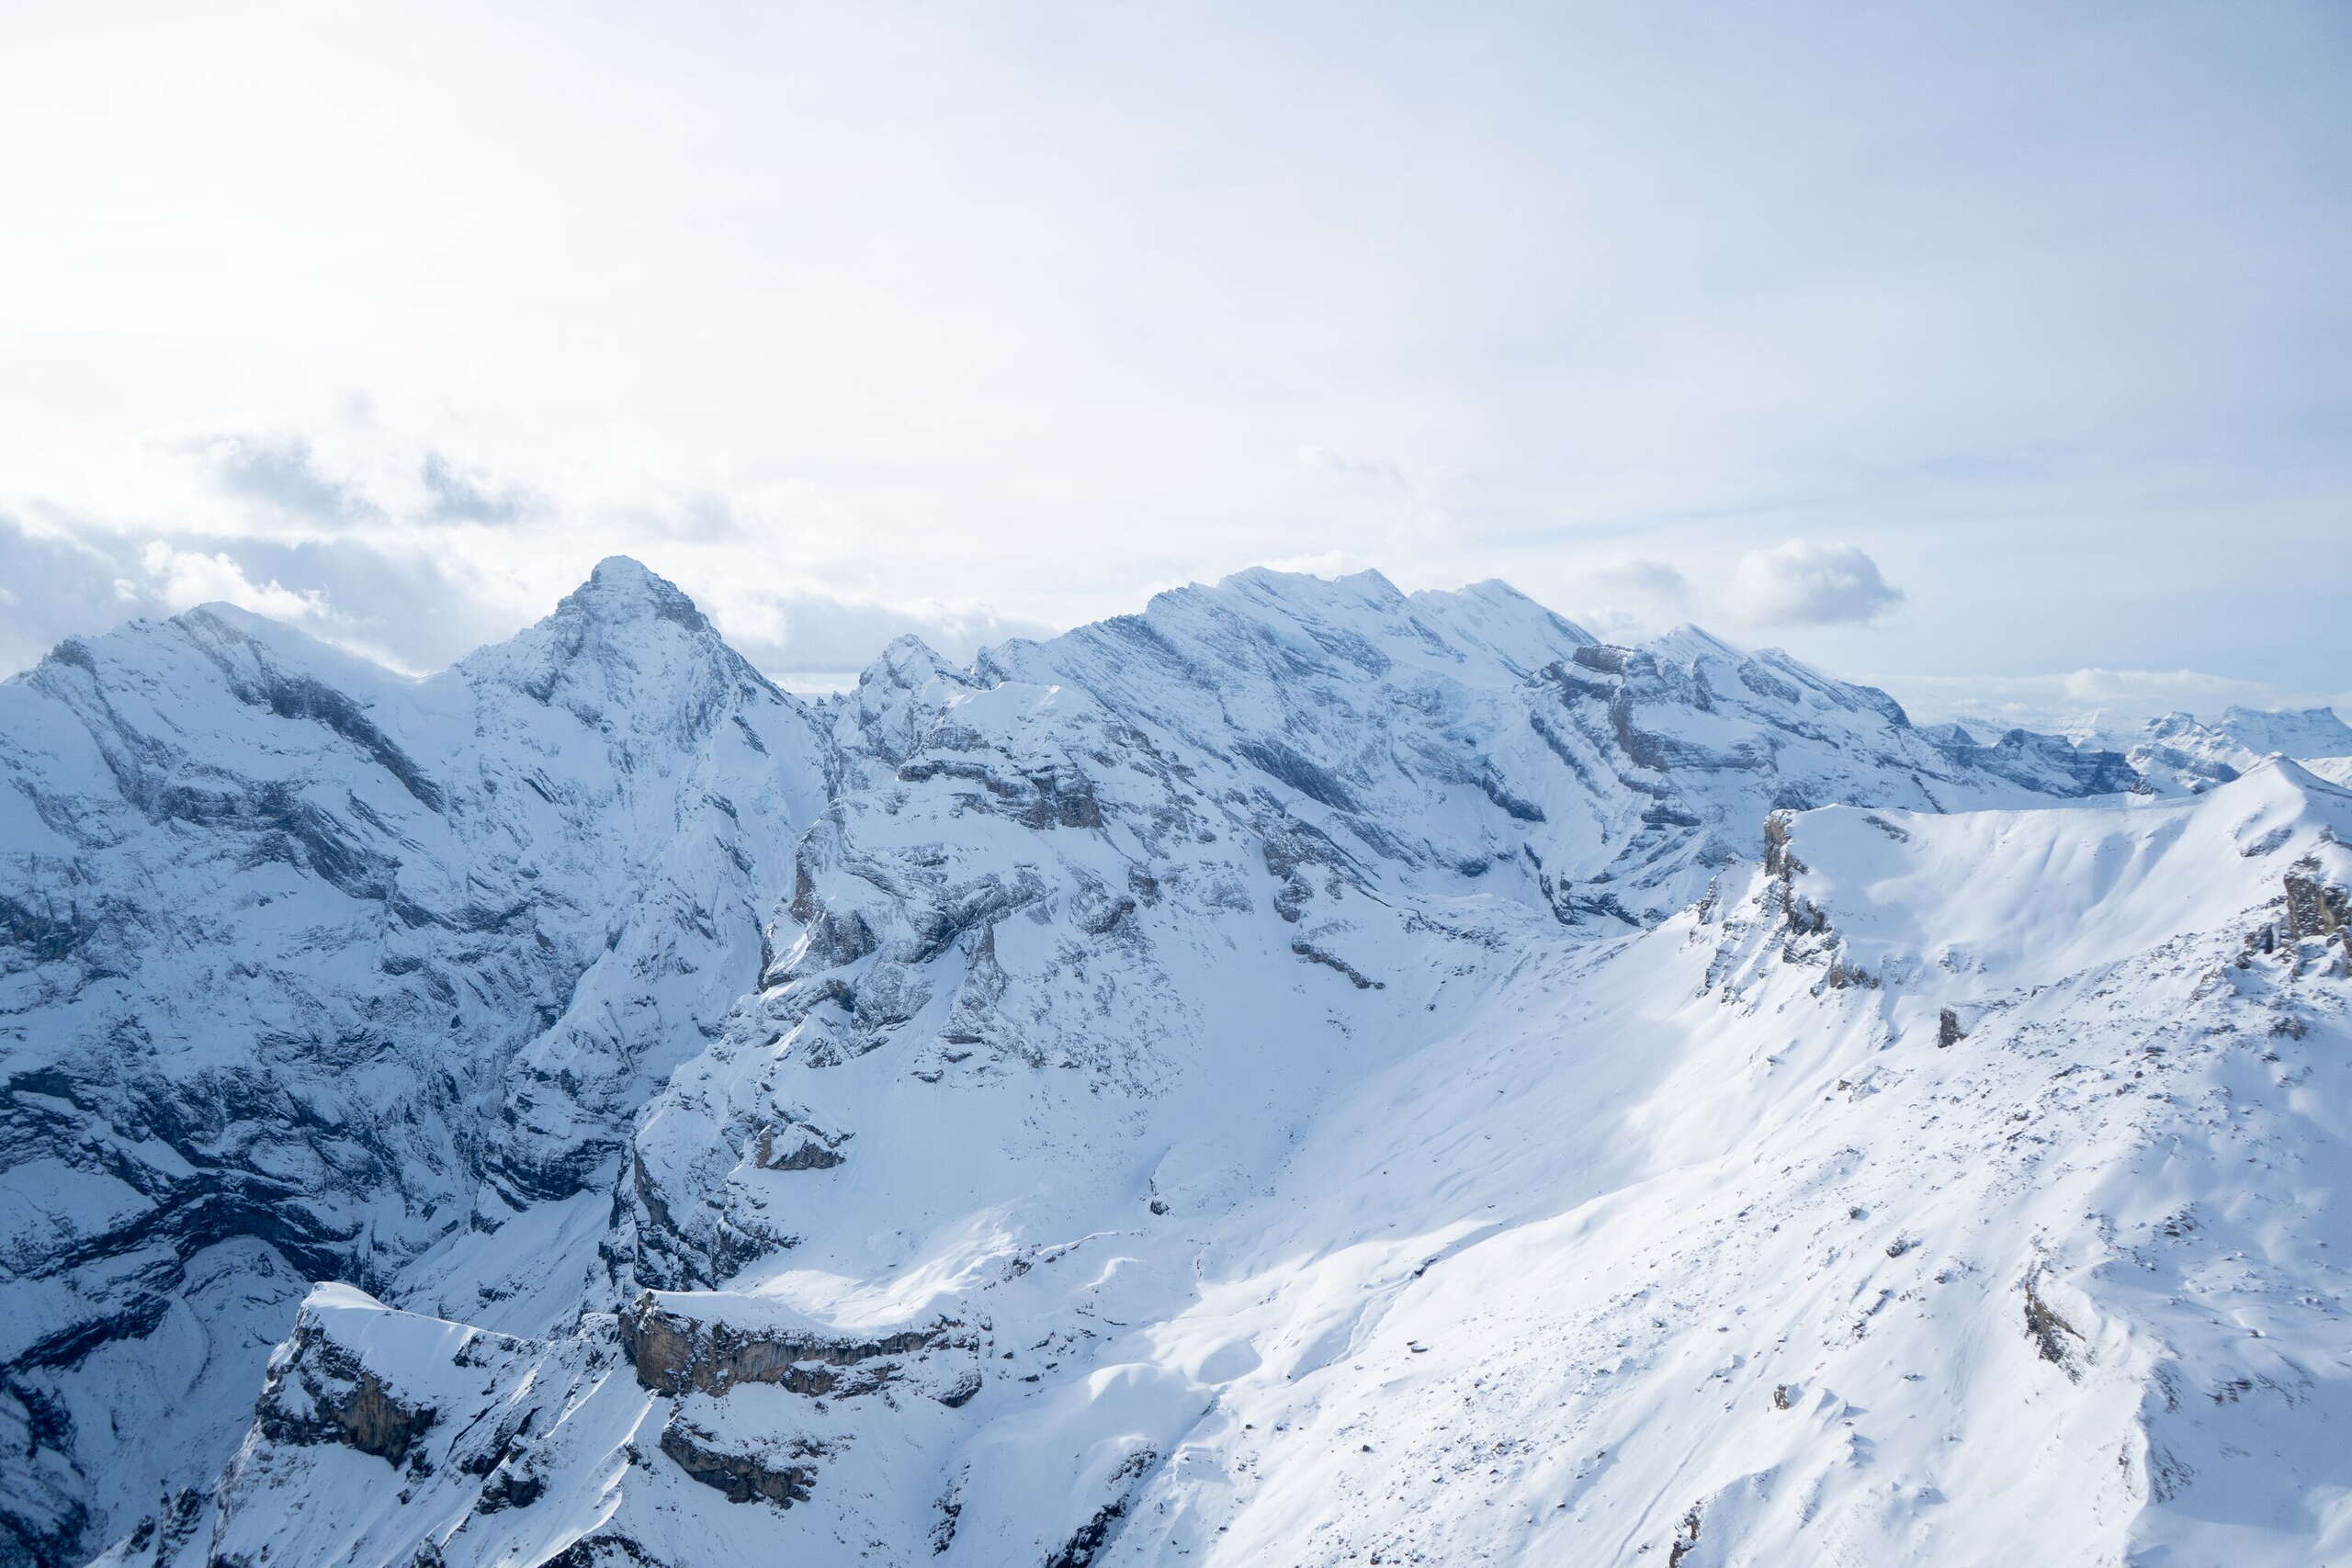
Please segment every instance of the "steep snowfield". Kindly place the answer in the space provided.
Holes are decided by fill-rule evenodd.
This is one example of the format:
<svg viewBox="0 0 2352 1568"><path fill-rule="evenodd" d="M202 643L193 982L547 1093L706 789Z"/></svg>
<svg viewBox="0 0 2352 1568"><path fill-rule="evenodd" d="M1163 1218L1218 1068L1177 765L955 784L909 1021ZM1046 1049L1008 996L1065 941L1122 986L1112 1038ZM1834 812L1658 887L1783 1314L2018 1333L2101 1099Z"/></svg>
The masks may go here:
<svg viewBox="0 0 2352 1568"><path fill-rule="evenodd" d="M1137 1338L1159 1362L1250 1352L1132 1506L1130 1525L1101 1562L1673 1561L1682 1563L2314 1563L2352 1547L2343 1445L2352 1420L2352 1328L2343 1314L2352 994L2342 935L2352 795L2278 763L2188 807L1940 818L1833 808L1793 820L1781 876L1758 873L1739 896L1515 985L1469 1033L1374 1078L1324 1118L1275 1190L1204 1257L1199 1303Z"/></svg>
<svg viewBox="0 0 2352 1568"><path fill-rule="evenodd" d="M1686 629L1643 649L1609 648L1498 583L1442 595L1253 571L958 671L907 641L813 716L747 676L666 583L612 562L548 624L421 687L322 672L446 803L405 807L401 876L506 875L567 890L431 959L444 975L579 976L566 1009L452 1041L414 1017L358 1056L405 1064L373 1101L237 1024L204 1047L305 1106L332 1082L393 1161L323 1201L370 1227L303 1253L257 1222L221 1240L256 1261L156 1270L139 1249L151 1191L104 1185L139 1134L186 1160L174 1129L85 1106L74 1138L28 1123L7 1179L45 1193L6 1287L82 1305L141 1268L168 1314L197 1315L208 1279L278 1332L298 1270L334 1279L240 1391L190 1401L183 1454L39 1433L40 1401L147 1407L108 1355L172 1364L136 1324L11 1371L55 1499L62 1455L135 1454L82 1535L112 1563L737 1564L1582 1562L2319 1562L2340 1527L2334 1241L2351 795L2287 763L2177 802L2127 793L2123 760L2044 739L1916 730L1885 696ZM414 983L351 934L213 1011L241 1021L290 994L329 1010ZM385 750L268 708L303 777L393 807ZM89 874L109 886L250 849L210 821ZM26 1030L45 1045L102 1016L86 978ZM322 1145L307 1111L254 1116L253 1148ZM32 757L18 788L107 801L106 785ZM564 970L574 931L630 956ZM217 1490L197 1461L251 1420ZM17 1077L19 1117L52 1089Z"/></svg>

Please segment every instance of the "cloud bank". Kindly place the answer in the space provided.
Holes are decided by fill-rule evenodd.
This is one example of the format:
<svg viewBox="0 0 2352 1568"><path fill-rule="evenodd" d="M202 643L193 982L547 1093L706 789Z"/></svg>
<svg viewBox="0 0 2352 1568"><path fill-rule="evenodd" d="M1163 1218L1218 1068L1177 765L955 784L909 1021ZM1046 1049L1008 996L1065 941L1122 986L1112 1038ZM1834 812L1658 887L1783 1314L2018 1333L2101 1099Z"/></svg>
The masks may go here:
<svg viewBox="0 0 2352 1568"><path fill-rule="evenodd" d="M1901 604L1905 593L1886 582L1874 560L1858 547L1820 545L1794 538L1773 548L1747 551L1736 565L1722 602L1735 617L1758 626L1823 626L1871 622Z"/></svg>

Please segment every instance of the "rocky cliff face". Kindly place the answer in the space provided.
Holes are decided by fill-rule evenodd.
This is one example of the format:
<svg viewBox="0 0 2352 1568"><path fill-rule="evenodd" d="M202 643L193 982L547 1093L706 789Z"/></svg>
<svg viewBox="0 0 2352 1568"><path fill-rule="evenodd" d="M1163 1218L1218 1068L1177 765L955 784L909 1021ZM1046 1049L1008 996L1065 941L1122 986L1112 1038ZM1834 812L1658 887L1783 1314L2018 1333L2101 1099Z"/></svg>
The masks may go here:
<svg viewBox="0 0 2352 1568"><path fill-rule="evenodd" d="M1736 1242L1768 1201L1794 1240L1820 1230L1786 1192L1846 1192L1858 1160L1907 1170L1939 1116L1973 1128L2022 1090L2001 1020L2029 984L2071 986L2036 1029L2071 1028L2109 971L2167 942L2243 944L2258 923L2066 904L2157 841L2098 827L2037 862L1943 824L2075 822L2156 830L2175 807L1937 816L2097 797L2132 782L2120 759L2026 736L1990 746L1914 728L1884 695L1686 630L1643 648L1610 648L1498 583L1445 594L1253 571L960 670L902 642L845 697L808 713L744 669L673 588L613 561L545 624L426 682L400 682L226 611L72 647L6 688L7 1014L12 1292L37 1308L6 1383L33 1460L7 1498L21 1562L60 1562L111 1540L110 1562L656 1563L855 1561L1090 1563L1598 1551L1593 1520L1692 1562L1790 1529L1784 1480L1606 1461L1648 1398L1702 1429L1684 1373L1720 1405L1766 1373L1826 1454L1856 1411L1820 1404L1819 1373L1696 1335L1816 1295L1814 1254ZM2037 897L2113 936L2103 956L1990 957L1946 900L1857 908L1876 844L1935 852L1933 882L1997 877L2019 931ZM2326 784L2305 778L2228 862L2335 888ZM2320 1020L2342 935L2282 913L2257 959ZM2081 1249L2031 1265L2052 1345L2094 1332ZM2109 1008L2118 1062L2178 998L2158 987ZM1982 1239L1973 1291L2026 1266L2008 1230ZM1605 1231L1607 1261L1570 1281L1543 1261ZM171 1403L183 1413L160 1438L102 1414ZM1986 1155L1962 1186L1978 1200L2027 1168ZM1685 1233L1736 1263L1702 1292ZM1910 1229L1871 1245L1888 1268L1923 1245ZM1743 1135L1781 1163L1733 1176Z"/></svg>

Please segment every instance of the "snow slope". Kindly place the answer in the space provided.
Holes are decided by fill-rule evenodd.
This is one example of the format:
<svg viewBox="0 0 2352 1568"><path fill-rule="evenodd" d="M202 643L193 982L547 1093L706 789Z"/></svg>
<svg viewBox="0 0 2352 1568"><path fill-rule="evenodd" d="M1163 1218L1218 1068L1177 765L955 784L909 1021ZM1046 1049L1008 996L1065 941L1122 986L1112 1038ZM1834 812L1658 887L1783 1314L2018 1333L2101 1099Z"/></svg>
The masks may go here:
<svg viewBox="0 0 2352 1568"><path fill-rule="evenodd" d="M1694 1563L2316 1563L2352 1547L2343 1448L2352 1412L2352 1327L2343 1313L2348 1002L2343 890L2352 874L2352 795L2277 763L2192 804L2138 811L1926 816L1831 808L1792 819L1778 873L1645 935L1522 980L1474 1033L1375 1078L1324 1119L1268 1200L1241 1216L1204 1265L1199 1303L1137 1337L1162 1362L1242 1342L1255 1360L1170 1453L1103 1562L1664 1561Z"/></svg>
<svg viewBox="0 0 2352 1568"><path fill-rule="evenodd" d="M376 1227L333 1257L282 1345L251 1372L261 1404L220 1483L130 1441L161 1508L104 1496L82 1535L115 1563L661 1564L1482 1562L2315 1562L2337 1531L2334 1169L2351 795L2287 763L2177 804L2122 794L2120 758L1915 729L1884 695L1686 629L1643 649L1608 648L1498 583L1441 595L1257 571L958 670L907 641L814 715L738 676L659 580L610 562L583 593L638 605L583 699L564 618L366 710L425 777L514 776L523 751L558 802L616 793L576 840L539 824L528 784L477 807L535 867L580 843L582 900L637 910L623 937L663 956L586 973L605 1032L387 1042L382 1054L472 1077L401 1148L431 1174L351 1190ZM81 1281L135 1258L136 1204L54 1139L21 1164L99 1244L5 1281ZM126 1387L92 1362L154 1343L128 1330L32 1374L92 1404ZM462 961L509 973L531 961L476 931ZM347 944L300 979L324 995L369 947ZM299 1089L311 1079L218 1038L213 1052ZM148 1288L191 1314L187 1269ZM53 1017L96 1017L86 982Z"/></svg>

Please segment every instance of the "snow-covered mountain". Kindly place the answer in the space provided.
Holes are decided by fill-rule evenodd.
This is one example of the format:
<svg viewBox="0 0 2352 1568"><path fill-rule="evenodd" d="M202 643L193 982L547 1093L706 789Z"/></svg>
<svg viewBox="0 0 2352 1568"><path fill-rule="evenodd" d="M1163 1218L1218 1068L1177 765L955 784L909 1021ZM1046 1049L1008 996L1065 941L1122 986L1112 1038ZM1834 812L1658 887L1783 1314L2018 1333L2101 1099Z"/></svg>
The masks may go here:
<svg viewBox="0 0 2352 1568"><path fill-rule="evenodd" d="M1608 647L1499 583L1444 594L1255 571L956 670L910 639L814 711L752 674L669 584L612 561L543 625L426 682L401 682L218 608L67 647L1 693L6 987L9 1410L27 1461L5 1484L17 1562L515 1564L1352 1562L1589 1560L1674 1562L2319 1561L2342 1531L2335 1209L2352 794L2285 762L2178 802L2154 799L2122 759L2047 738L1916 729L1888 697L1685 629L1642 648Z"/></svg>
<svg viewBox="0 0 2352 1568"><path fill-rule="evenodd" d="M2229 781L2274 754L2301 760L2352 756L2352 729L2329 707L2272 712L2231 706L2218 719L2203 722L2184 712L2152 719L2123 746L2132 769L2157 787L2193 792Z"/></svg>
<svg viewBox="0 0 2352 1568"><path fill-rule="evenodd" d="M0 697L0 1039L9 1094L0 1115L0 1270L10 1308L0 1329L0 1440L24 1458L0 1469L1 1562L55 1562L228 1459L260 1363L311 1280L411 1280L401 1296L446 1312L545 1324L577 1297L576 1280L542 1278L497 1238L509 1221L594 1230L630 1115L760 973L759 925L788 877L793 837L822 809L829 748L808 714L742 663L677 591L628 562L609 562L546 622L430 681L410 683L224 605L61 648Z"/></svg>

